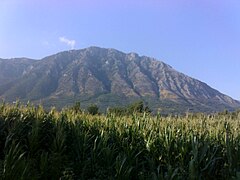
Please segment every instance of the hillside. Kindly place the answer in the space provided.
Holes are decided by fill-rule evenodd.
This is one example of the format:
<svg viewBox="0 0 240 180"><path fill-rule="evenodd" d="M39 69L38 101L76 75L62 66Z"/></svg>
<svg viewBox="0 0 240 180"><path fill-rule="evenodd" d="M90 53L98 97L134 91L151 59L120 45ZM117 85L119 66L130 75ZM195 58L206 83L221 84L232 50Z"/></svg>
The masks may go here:
<svg viewBox="0 0 240 180"><path fill-rule="evenodd" d="M209 112L214 111L220 111L224 109L234 109L240 107L240 103L226 95L223 94L200 81L192 78L177 71L165 63L149 57L139 55L135 53L124 53L114 49L107 49L95 47L91 47L84 49L67 51L46 57L40 60L32 60L24 58L6 60L0 59L0 98L6 101L12 101L19 99L22 101L31 101L35 103L40 102L49 107L51 106L62 107L70 105L77 101L81 101L83 107L91 103L97 103L103 110L110 106L124 105L138 99L141 99L148 103L151 108L156 111L169 112L184 112L188 110L196 112L201 111Z"/></svg>

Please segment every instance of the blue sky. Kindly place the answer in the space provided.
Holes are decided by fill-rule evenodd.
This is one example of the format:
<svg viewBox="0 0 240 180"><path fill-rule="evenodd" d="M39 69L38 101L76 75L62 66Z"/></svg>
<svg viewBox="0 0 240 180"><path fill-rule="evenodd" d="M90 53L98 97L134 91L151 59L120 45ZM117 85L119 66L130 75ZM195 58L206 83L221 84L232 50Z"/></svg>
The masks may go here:
<svg viewBox="0 0 240 180"><path fill-rule="evenodd" d="M136 52L142 55L154 57L169 64L177 70L202 81L224 93L240 101L240 0L122 0L31 0L0 0L0 57L5 58L18 57L41 58L64 50L84 48L90 46L96 46L114 48L126 52Z"/></svg>

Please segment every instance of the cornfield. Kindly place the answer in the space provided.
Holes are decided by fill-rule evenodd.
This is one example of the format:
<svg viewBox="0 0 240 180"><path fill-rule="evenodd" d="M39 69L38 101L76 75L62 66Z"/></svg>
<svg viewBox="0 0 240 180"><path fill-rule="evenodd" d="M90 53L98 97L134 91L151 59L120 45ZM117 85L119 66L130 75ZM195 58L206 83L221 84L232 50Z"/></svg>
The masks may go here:
<svg viewBox="0 0 240 180"><path fill-rule="evenodd" d="M159 116L151 116L147 114L135 114L127 116L116 116L112 114L102 115L92 115L81 112L77 112L71 109L64 109L60 112L54 109L48 112L41 107L2 104L0 107L0 178L5 180L38 179L59 179L63 180L78 179L240 179L240 112L210 115L198 114L188 114L185 116L171 116L165 117Z"/></svg>

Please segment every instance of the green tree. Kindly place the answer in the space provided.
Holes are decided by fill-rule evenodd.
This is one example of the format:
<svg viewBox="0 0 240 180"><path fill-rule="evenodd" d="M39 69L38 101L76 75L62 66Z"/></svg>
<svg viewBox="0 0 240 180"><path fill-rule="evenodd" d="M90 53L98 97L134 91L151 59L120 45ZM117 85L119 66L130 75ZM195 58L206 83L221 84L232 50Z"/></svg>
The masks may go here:
<svg viewBox="0 0 240 180"><path fill-rule="evenodd" d="M149 107L147 106L149 105L143 104L145 103L141 100L139 101L137 101L129 105L128 110L129 113L142 113L146 112L147 113L151 113L151 111Z"/></svg>
<svg viewBox="0 0 240 180"><path fill-rule="evenodd" d="M75 112L81 112L81 105L79 101L77 101L72 108Z"/></svg>
<svg viewBox="0 0 240 180"><path fill-rule="evenodd" d="M99 109L97 105L95 104L91 104L91 105L87 107L87 109L88 113L94 115L98 114Z"/></svg>
<svg viewBox="0 0 240 180"><path fill-rule="evenodd" d="M109 109L108 107L107 113L114 114L118 116L122 116L127 114L127 109L124 107L110 107Z"/></svg>
<svg viewBox="0 0 240 180"><path fill-rule="evenodd" d="M137 101L135 102L131 104L130 104L128 109L129 113L142 113L144 109L144 105L143 101Z"/></svg>

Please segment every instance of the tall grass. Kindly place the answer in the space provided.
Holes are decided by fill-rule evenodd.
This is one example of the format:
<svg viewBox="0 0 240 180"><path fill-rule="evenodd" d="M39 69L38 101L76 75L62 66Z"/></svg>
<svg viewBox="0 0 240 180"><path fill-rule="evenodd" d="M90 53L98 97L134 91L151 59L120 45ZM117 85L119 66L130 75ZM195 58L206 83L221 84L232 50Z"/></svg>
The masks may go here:
<svg viewBox="0 0 240 180"><path fill-rule="evenodd" d="M0 107L0 175L1 179L80 179L240 179L240 113L233 113L209 115L199 114L189 114L185 116L174 116L164 117L158 116L152 117L146 114L134 114L130 116L98 115L94 116L75 111L70 109L66 109L59 112L53 109L49 112L45 112L41 106L37 108L30 106L25 107L20 105L11 106L2 104Z"/></svg>

